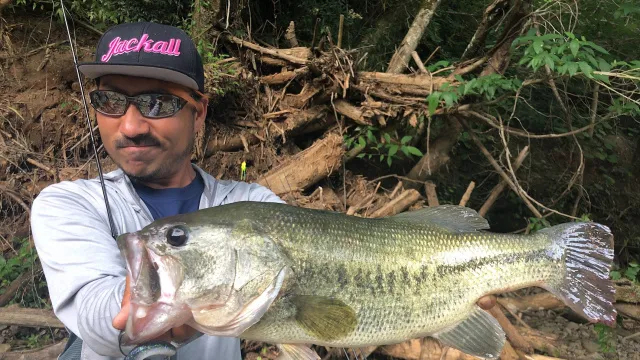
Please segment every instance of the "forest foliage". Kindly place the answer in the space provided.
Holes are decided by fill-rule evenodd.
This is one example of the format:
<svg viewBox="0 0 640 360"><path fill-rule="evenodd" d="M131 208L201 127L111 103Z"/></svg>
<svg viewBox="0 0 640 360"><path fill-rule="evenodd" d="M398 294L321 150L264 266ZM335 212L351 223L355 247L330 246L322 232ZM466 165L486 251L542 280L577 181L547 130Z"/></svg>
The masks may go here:
<svg viewBox="0 0 640 360"><path fill-rule="evenodd" d="M429 137L436 138L447 128L448 118L439 114L466 105L473 105L474 120L471 127L488 149L501 161L514 157L522 146L531 145L531 155L527 161L527 173L520 178L521 184L544 211L545 219L536 219L515 193L508 194L488 217L503 231L512 231L528 225L529 230L573 219L594 219L607 222L617 229L617 254L625 265L636 260L640 243L640 227L631 219L640 217L640 192L635 185L640 175L640 99L638 95L640 75L640 3L634 0L533 0L493 1L497 5L489 16L499 19L489 27L481 47L470 51L469 47L491 1L485 0L441 0L416 50L431 75L451 76L452 81L424 98L430 112L418 119L429 126ZM152 1L96 0L70 0L65 2L73 17L101 31L114 24L130 21L153 21L175 25L198 37L213 27L278 48L286 48L285 32L293 20L299 47L317 45L320 36L329 36L336 42L340 16L344 16L343 48L352 50L357 56L359 70L384 72L417 13L427 0L291 0L209 2L185 0ZM357 160L400 175L428 150L428 140L411 141L418 133L415 126L402 122L390 130L377 127L351 127L345 135L347 147L366 147ZM438 185L438 195L445 201L460 198L470 180L496 182L500 180L474 144L467 128L459 136L448 171L432 175ZM524 3L525 15L516 20L523 24L509 46L510 60L506 69L488 74L474 72L456 76L456 64L485 55L504 40L503 34L508 28L509 4ZM17 0L3 12L50 12L61 22L59 2ZM225 56L225 46L213 47L213 38L198 41L203 57L211 63ZM202 9L211 12L205 28L195 20ZM413 62L407 72L418 71Z"/></svg>

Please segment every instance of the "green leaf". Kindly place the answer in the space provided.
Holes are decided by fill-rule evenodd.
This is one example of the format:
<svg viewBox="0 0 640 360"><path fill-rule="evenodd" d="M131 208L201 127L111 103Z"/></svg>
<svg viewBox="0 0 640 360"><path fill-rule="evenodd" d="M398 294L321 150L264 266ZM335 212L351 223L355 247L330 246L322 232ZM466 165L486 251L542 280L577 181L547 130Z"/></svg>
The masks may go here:
<svg viewBox="0 0 640 360"><path fill-rule="evenodd" d="M618 271L611 271L610 273L612 281L613 280L618 280L622 278L621 273Z"/></svg>
<svg viewBox="0 0 640 360"><path fill-rule="evenodd" d="M602 71L608 72L611 70L611 66L608 62L601 58L599 60L599 69Z"/></svg>
<svg viewBox="0 0 640 360"><path fill-rule="evenodd" d="M446 92L442 94L442 97L445 102L446 107L451 107L453 104L453 99L454 97L452 92Z"/></svg>
<svg viewBox="0 0 640 360"><path fill-rule="evenodd" d="M418 149L412 146L409 146L405 147L410 154L422 157L423 155L423 153Z"/></svg>
<svg viewBox="0 0 640 360"><path fill-rule="evenodd" d="M600 46L595 44L596 43L589 42L589 46L597 51L608 55L609 53L609 52Z"/></svg>
<svg viewBox="0 0 640 360"><path fill-rule="evenodd" d="M551 57L550 58L547 54L544 59L545 59L545 64L553 71L555 67L555 64Z"/></svg>
<svg viewBox="0 0 640 360"><path fill-rule="evenodd" d="M409 142L412 138L412 136L406 135L408 136L404 136L401 140L401 144L403 145Z"/></svg>
<svg viewBox="0 0 640 360"><path fill-rule="evenodd" d="M570 46L571 53L572 53L574 57L577 56L578 51L580 47L578 40L573 39L575 40L572 40L569 46Z"/></svg>
<svg viewBox="0 0 640 360"><path fill-rule="evenodd" d="M609 163L614 163L614 164L618 162L618 158L617 155L613 154L607 156L607 161L611 162Z"/></svg>
<svg viewBox="0 0 640 360"><path fill-rule="evenodd" d="M439 96L437 96L435 92L431 94L430 94L428 98L429 108L429 114L432 115L434 114L438 107L439 103Z"/></svg>
<svg viewBox="0 0 640 360"><path fill-rule="evenodd" d="M394 156L397 152L399 148L399 146L394 144L395 145L391 145L389 148L388 156L390 157Z"/></svg>
<svg viewBox="0 0 640 360"><path fill-rule="evenodd" d="M567 65L569 73L570 76L574 76L577 73L578 69L578 63L572 62L568 63Z"/></svg>
<svg viewBox="0 0 640 360"><path fill-rule="evenodd" d="M540 54L542 52L544 44L542 40L540 39L538 39L533 42L532 46L536 54Z"/></svg>
<svg viewBox="0 0 640 360"><path fill-rule="evenodd" d="M592 77L593 68L587 63L582 61L578 63L578 64L582 72L588 77Z"/></svg>
<svg viewBox="0 0 640 360"><path fill-rule="evenodd" d="M392 162L392 158L391 157L387 157L387 162L388 166L391 166Z"/></svg>
<svg viewBox="0 0 640 360"><path fill-rule="evenodd" d="M374 136L372 131L370 129L368 130L367 131L367 138L369 142L374 143L376 142L376 140Z"/></svg>
<svg viewBox="0 0 640 360"><path fill-rule="evenodd" d="M387 144L391 143L391 138L389 134L388 133L384 133L384 138Z"/></svg>
<svg viewBox="0 0 640 360"><path fill-rule="evenodd" d="M365 153L361 153L357 155L358 156L356 157L361 159L365 156L367 155Z"/></svg>
<svg viewBox="0 0 640 360"><path fill-rule="evenodd" d="M359 136L358 141L358 146L362 148L364 148L366 146L366 142L363 136Z"/></svg>

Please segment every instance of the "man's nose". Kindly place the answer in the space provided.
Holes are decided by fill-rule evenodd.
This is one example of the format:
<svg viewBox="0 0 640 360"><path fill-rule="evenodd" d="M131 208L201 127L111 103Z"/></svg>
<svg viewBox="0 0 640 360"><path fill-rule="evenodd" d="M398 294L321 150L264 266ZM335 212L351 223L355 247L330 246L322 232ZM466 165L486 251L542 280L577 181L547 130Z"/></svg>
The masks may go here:
<svg viewBox="0 0 640 360"><path fill-rule="evenodd" d="M141 134L149 133L149 125L146 119L142 115L134 104L130 104L125 113L125 114L120 117L120 125L119 129L122 134L126 136L131 138Z"/></svg>

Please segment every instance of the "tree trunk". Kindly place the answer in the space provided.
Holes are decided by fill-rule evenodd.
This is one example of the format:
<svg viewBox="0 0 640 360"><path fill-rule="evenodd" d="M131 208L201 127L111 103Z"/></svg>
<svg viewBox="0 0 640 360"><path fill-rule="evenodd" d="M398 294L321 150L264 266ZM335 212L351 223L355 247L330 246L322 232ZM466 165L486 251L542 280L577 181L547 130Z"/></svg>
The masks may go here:
<svg viewBox="0 0 640 360"><path fill-rule="evenodd" d="M387 69L388 73L398 74L403 72L407 66L411 58L411 54L416 48L437 7L440 4L441 0L424 0L420 9L406 35L393 56Z"/></svg>

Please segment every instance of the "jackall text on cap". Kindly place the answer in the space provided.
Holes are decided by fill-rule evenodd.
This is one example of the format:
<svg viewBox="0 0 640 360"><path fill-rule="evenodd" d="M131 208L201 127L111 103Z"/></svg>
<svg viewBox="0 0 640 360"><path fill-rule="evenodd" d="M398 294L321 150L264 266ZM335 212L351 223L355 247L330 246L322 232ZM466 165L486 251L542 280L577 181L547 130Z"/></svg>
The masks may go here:
<svg viewBox="0 0 640 360"><path fill-rule="evenodd" d="M117 74L152 78L176 83L204 93L204 77L202 61L192 40L185 32L178 28L166 25L148 22L138 22L136 23L127 23L114 26L107 30L100 39L97 46L95 62L82 63L78 66L80 71L89 78L96 78L104 75Z"/></svg>

